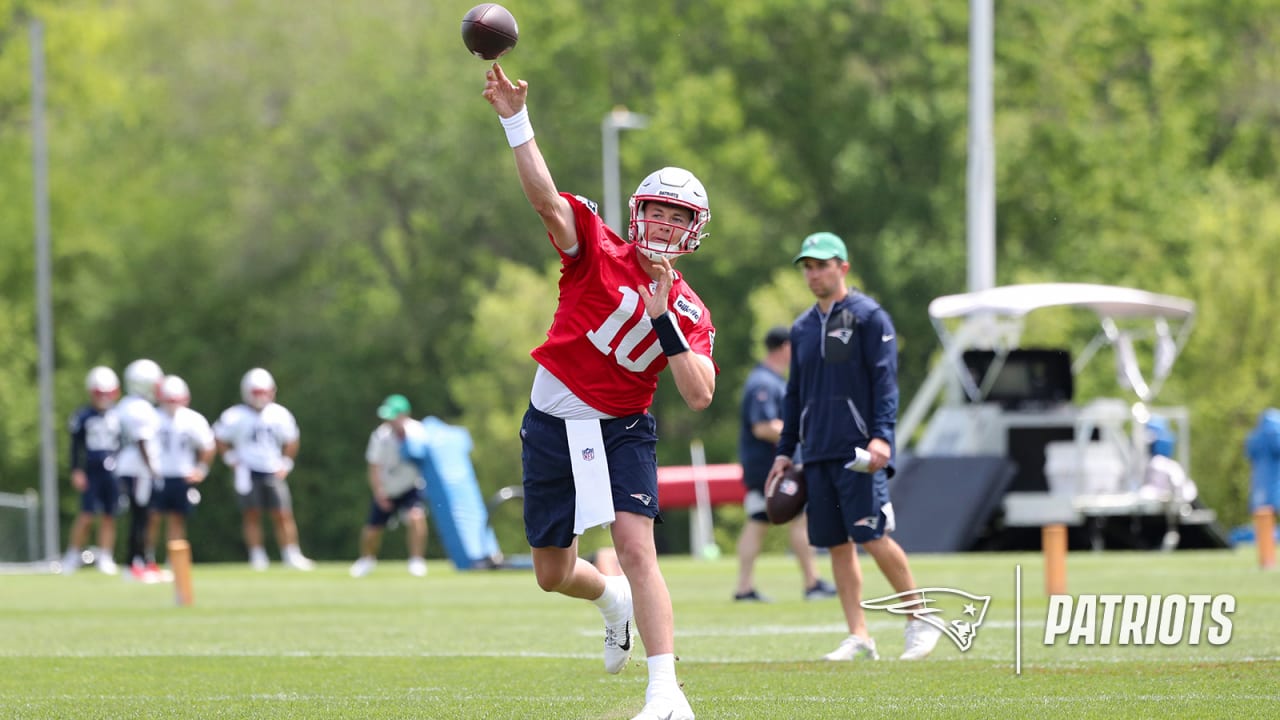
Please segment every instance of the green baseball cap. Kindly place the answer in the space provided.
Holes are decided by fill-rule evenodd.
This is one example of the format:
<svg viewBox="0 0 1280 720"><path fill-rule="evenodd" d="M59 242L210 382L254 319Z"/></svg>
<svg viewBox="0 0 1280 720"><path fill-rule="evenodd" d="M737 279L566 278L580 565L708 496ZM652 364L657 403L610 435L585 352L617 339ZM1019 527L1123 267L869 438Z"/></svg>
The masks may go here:
<svg viewBox="0 0 1280 720"><path fill-rule="evenodd" d="M392 420L402 415L408 415L411 411L411 407L409 401L405 396L398 394L394 394L387 397L380 406L377 411L378 417L384 420Z"/></svg>
<svg viewBox="0 0 1280 720"><path fill-rule="evenodd" d="M828 232L820 232L809 235L804 239L800 252L793 260L793 264L797 264L806 258L812 258L818 260L825 260L833 258L838 258L843 261L848 262L847 250L844 242L835 234Z"/></svg>

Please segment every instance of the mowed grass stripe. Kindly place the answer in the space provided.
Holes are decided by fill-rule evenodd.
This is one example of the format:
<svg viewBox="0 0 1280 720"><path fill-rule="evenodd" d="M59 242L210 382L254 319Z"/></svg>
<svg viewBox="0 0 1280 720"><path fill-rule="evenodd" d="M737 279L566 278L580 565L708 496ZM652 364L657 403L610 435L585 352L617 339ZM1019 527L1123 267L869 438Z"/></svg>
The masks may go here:
<svg viewBox="0 0 1280 720"><path fill-rule="evenodd" d="M527 571L459 572L435 562L427 579L412 578L388 561L367 579L351 580L343 563L330 563L307 575L278 568L256 574L241 565L196 565L196 607L177 608L170 586L138 586L86 570L71 576L3 576L0 584L0 715L21 718L317 718L631 718L643 702L646 675L642 649L621 676L608 676L600 668L600 616L591 605L540 592ZM1224 646L1042 645L1046 607L1035 554L913 556L913 568L920 583L993 596L973 649L964 654L944 639L932 658L918 663L899 662L902 620L876 611L868 615L885 661L836 665L815 660L838 643L844 632L836 601L803 602L794 561L780 556L762 558L757 584L777 601L767 605L734 604L730 599L737 567L731 558L706 563L676 556L662 559L676 607L679 671L699 718L847 718L874 712L939 717L1111 717L1270 717L1280 694L1280 595L1277 575L1256 571L1251 549L1197 553L1079 553L1068 560L1070 590L1081 593L1234 593L1238 602L1232 641ZM1013 674L1014 631L1013 568L1023 570L1023 674ZM867 598L892 592L871 562L866 561Z"/></svg>

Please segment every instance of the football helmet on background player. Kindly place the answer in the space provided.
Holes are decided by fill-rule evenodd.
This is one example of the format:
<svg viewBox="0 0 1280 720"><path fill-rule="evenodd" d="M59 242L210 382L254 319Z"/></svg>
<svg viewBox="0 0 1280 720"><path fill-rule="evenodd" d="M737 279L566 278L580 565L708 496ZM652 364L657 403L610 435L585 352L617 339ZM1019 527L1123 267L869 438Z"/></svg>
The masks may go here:
<svg viewBox="0 0 1280 720"><path fill-rule="evenodd" d="M275 399L276 385L273 377L267 370L260 368L253 368L244 375L241 382L241 393L243 402L255 409L260 410Z"/></svg>
<svg viewBox="0 0 1280 720"><path fill-rule="evenodd" d="M629 201L630 221L627 238L628 242L638 244L642 252L651 259L656 260L662 257L672 257L693 252L707 234L701 232L710 219L710 214L707 194L703 185L690 171L675 167L666 167L652 173L643 180ZM686 208L692 213L692 219L687 228L644 218L644 205L648 202L654 202ZM671 242L649 241L649 223L668 225L677 231Z"/></svg>
<svg viewBox="0 0 1280 720"><path fill-rule="evenodd" d="M158 386L163 378L163 373L159 365L150 359L137 359L129 364L125 370L125 379L126 389L129 394L141 397L151 402L155 403Z"/></svg>
<svg viewBox="0 0 1280 720"><path fill-rule="evenodd" d="M86 378L86 390L92 395L100 395L118 397L120 386L116 373L110 368L103 366L98 366L91 369Z"/></svg>
<svg viewBox="0 0 1280 720"><path fill-rule="evenodd" d="M190 394L188 385L180 376L168 375L162 380L159 391L159 400L160 404L188 406L190 401Z"/></svg>

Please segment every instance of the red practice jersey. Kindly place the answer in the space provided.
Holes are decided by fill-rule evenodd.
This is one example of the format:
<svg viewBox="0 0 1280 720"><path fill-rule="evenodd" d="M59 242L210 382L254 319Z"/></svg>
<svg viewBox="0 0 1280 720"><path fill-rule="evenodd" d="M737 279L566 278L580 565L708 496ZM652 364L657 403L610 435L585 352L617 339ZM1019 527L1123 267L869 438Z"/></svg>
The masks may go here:
<svg viewBox="0 0 1280 720"><path fill-rule="evenodd" d="M620 239L595 212L574 195L562 193L573 210L580 249L574 258L561 252L562 265L558 306L545 342L532 351L533 358L587 404L608 415L621 416L642 412L651 405L660 373L668 363L649 320L639 288L646 287L651 293L657 286L645 270L634 246ZM711 358L715 332L709 311L680 274L676 272L667 305L693 351Z"/></svg>

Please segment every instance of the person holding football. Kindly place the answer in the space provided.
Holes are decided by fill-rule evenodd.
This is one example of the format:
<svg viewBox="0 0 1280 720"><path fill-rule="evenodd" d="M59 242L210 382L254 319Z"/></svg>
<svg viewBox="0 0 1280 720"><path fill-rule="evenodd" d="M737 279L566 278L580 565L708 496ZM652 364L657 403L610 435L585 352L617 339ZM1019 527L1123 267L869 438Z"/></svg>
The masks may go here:
<svg viewBox="0 0 1280 720"><path fill-rule="evenodd" d="M896 333L890 316L874 299L845 285L849 266L846 244L833 233L821 232L807 236L792 263L802 266L805 278L818 303L798 317L790 331L792 354L786 392L783 428L766 485L766 496L772 495L784 473L790 468L798 446L803 447L809 539L814 546L829 548L833 575L850 634L837 649L824 656L828 660L879 659L874 640L870 637L861 603L862 579L855 544L863 546L872 556L888 581L901 594L916 589L905 551L890 536L895 520L888 492L888 479L894 471L893 454L898 402ZM942 631L916 616L908 622L902 660L922 659L934 649ZM853 459L861 449L870 455L869 466ZM903 602L913 601L912 595L903 595Z"/></svg>
<svg viewBox="0 0 1280 720"><path fill-rule="evenodd" d="M605 669L619 673L628 662L632 646L630 624L633 614L648 655L646 703L634 720L691 720L695 716L676 678L672 601L657 559L653 530L660 508L657 488L656 423L649 411L662 369L669 368L679 393L691 410L704 410L712 400L718 369L711 357L714 333L710 312L672 264L699 246L710 214L704 185L688 170L669 166L647 175L630 199L630 222L625 240L605 224L590 201L558 190L536 142L526 106L527 82L513 83L496 62L487 72L483 95L502 121L525 196L539 215L562 264L558 304L545 342L531 352L537 364L529 405L521 425L525 526L539 588L590 601L599 607L605 619ZM578 555L578 538L587 528L608 524L623 575L607 576Z"/></svg>

